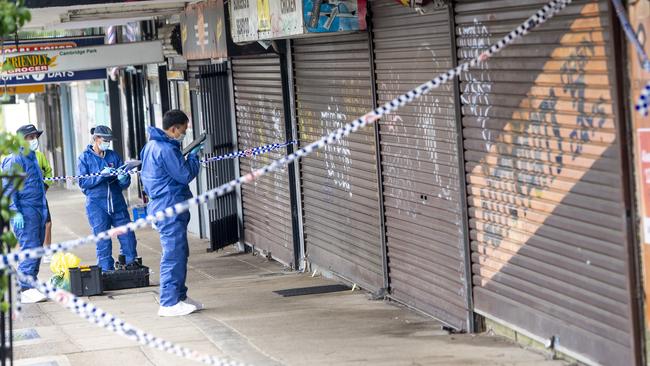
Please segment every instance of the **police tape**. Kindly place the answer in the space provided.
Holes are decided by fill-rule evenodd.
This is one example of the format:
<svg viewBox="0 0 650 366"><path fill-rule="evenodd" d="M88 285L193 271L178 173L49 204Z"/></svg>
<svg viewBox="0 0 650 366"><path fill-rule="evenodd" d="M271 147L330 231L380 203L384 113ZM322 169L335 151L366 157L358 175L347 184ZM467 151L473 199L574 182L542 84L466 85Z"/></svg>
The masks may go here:
<svg viewBox="0 0 650 366"><path fill-rule="evenodd" d="M238 361L227 358L214 356L200 353L187 347L180 346L139 329L107 312L89 302L84 301L70 292L63 290L52 285L23 274L18 271L12 270L16 277L21 281L29 284L41 292L49 299L57 303L90 322L119 335L132 340L142 345L156 349L190 360L196 361L207 365L220 366L245 366L245 364Z"/></svg>
<svg viewBox="0 0 650 366"><path fill-rule="evenodd" d="M199 206L233 191L240 185L251 182L258 178L311 153L316 150L333 143L367 125L376 121L382 116L394 111L445 83L456 76L481 62L485 61L521 36L525 35L532 29L542 24L566 7L573 0L552 0L541 9L497 42L470 60L401 95L342 127L304 147L265 166L195 197L127 224L93 235L65 242L52 244L47 248L40 247L7 254L1 257L0 269L16 264L25 259L36 258L62 251L66 251L84 244L97 242L111 238L128 232L137 230L187 211L193 206Z"/></svg>
<svg viewBox="0 0 650 366"><path fill-rule="evenodd" d="M284 143L277 143L260 146L244 150L234 152L223 155L208 158L200 160L200 163L204 165L219 161L244 157L250 157L259 155L291 145L297 144L297 141L292 140ZM102 174L101 172L72 176L61 176L48 178L44 178L44 181L63 181L85 179L102 176L105 177L116 176L126 174L137 174L140 172L136 170L124 170L116 169L114 172Z"/></svg>
<svg viewBox="0 0 650 366"><path fill-rule="evenodd" d="M650 60L647 55L626 15L624 7L620 0L611 0L617 15L628 41L633 45L640 60L642 68L648 73L650 70ZM650 110L649 106L650 98L650 82L648 82L642 90L638 99L635 105L635 109L643 116L648 116Z"/></svg>

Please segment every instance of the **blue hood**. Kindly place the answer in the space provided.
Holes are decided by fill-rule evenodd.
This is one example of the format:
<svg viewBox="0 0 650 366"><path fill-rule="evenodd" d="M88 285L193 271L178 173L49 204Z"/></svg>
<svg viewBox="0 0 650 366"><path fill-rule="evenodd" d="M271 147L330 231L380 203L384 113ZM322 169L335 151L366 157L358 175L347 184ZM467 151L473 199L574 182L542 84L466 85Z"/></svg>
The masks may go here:
<svg viewBox="0 0 650 366"><path fill-rule="evenodd" d="M191 153L186 159L182 154L179 142L168 137L163 130L150 126L147 131L149 135L149 140L141 153L142 165L140 177L146 193L153 201L150 206L154 209L162 209L192 197L188 184L197 176L200 167L199 158Z"/></svg>
<svg viewBox="0 0 650 366"><path fill-rule="evenodd" d="M169 137L163 130L156 127L149 127L147 128L147 132L149 135L149 139L152 140L171 143L176 146L180 148L181 144L177 141Z"/></svg>

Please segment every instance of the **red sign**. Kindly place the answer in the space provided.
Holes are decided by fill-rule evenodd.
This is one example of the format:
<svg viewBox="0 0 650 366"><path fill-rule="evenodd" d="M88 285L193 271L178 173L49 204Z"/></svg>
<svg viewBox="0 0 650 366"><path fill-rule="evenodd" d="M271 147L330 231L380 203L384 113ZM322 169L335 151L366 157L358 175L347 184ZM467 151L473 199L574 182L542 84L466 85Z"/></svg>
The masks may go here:
<svg viewBox="0 0 650 366"><path fill-rule="evenodd" d="M637 130L638 136L639 154L639 158L638 160L640 165L639 170L641 177L641 185L640 185L642 196L642 204L644 208L643 222L644 240L646 243L650 243L650 128L641 128Z"/></svg>

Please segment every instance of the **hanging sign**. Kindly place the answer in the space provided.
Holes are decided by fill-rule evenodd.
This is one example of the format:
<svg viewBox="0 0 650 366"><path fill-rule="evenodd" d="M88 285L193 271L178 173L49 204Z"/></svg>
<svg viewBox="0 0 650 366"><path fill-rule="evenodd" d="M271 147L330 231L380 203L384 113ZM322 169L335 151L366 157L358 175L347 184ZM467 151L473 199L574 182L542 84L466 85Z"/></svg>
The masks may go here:
<svg viewBox="0 0 650 366"><path fill-rule="evenodd" d="M345 32L352 31L365 30L367 26L366 21L366 0L331 1L321 0L303 0L304 21L306 25L308 32L313 33Z"/></svg>
<svg viewBox="0 0 650 366"><path fill-rule="evenodd" d="M271 32L271 22L270 7L269 0L257 0L258 18L258 32Z"/></svg>
<svg viewBox="0 0 650 366"><path fill-rule="evenodd" d="M225 35L225 24L224 5L223 0L210 0L188 5L181 17L181 33L183 56L188 60L211 59L221 59L227 57L227 45Z"/></svg>
<svg viewBox="0 0 650 366"><path fill-rule="evenodd" d="M101 68L138 65L164 62L161 41L152 41L150 42L143 42L96 46L92 46L77 48L24 53L17 53L7 56L0 66L3 76L19 76L33 74L56 74L82 70L89 70Z"/></svg>
<svg viewBox="0 0 650 366"><path fill-rule="evenodd" d="M167 79L171 81L172 80L179 81L183 81L185 80L185 76L183 71L167 71L166 74Z"/></svg>
<svg viewBox="0 0 650 366"><path fill-rule="evenodd" d="M321 0L230 0L229 9L232 39L236 43L241 43L306 36L318 33L351 32L366 29L366 0L339 0L335 1Z"/></svg>
<svg viewBox="0 0 650 366"><path fill-rule="evenodd" d="M257 0L230 0L230 20L232 37L234 42L238 43L256 41L259 39L257 28L258 24L257 17Z"/></svg>
<svg viewBox="0 0 650 366"><path fill-rule="evenodd" d="M307 30L303 23L302 0L231 0L229 3L230 9L229 9L232 39L236 43L242 43L278 39L296 37L307 34Z"/></svg>
<svg viewBox="0 0 650 366"><path fill-rule="evenodd" d="M8 75L0 76L0 85L19 85L61 83L75 81L105 79L107 76L105 67L92 70L60 72L48 72L36 74L22 75ZM61 38L26 40L19 40L17 44L13 42L4 43L5 55L8 56L18 53L27 53L43 51L67 49L104 44L104 36L99 37Z"/></svg>

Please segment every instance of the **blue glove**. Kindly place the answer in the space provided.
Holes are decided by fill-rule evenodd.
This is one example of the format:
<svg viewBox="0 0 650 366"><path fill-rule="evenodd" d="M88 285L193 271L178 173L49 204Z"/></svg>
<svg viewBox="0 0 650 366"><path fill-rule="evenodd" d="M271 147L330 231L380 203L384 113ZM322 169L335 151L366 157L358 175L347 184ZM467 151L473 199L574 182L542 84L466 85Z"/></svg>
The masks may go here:
<svg viewBox="0 0 650 366"><path fill-rule="evenodd" d="M22 230L24 227L24 218L22 214L20 213L16 213L14 217L12 218L15 230L16 229Z"/></svg>
<svg viewBox="0 0 650 366"><path fill-rule="evenodd" d="M201 143L201 144L197 146L189 152L192 154L196 155L201 152L204 148L204 143Z"/></svg>
<svg viewBox="0 0 650 366"><path fill-rule="evenodd" d="M123 184L126 183L126 182L128 178L128 174L120 174L122 175L118 175L118 181Z"/></svg>
<svg viewBox="0 0 650 366"><path fill-rule="evenodd" d="M114 168L109 167L105 167L100 173L101 175L106 177L107 176L111 176L114 171Z"/></svg>

